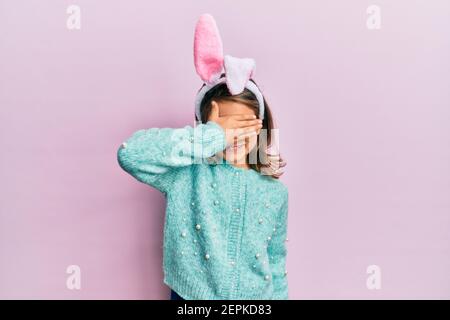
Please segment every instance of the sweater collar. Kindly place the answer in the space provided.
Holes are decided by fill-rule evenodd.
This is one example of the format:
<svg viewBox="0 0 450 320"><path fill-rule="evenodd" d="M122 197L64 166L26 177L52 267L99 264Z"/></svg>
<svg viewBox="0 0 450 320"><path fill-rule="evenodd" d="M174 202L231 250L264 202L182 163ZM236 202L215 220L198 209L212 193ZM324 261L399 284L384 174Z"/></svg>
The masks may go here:
<svg viewBox="0 0 450 320"><path fill-rule="evenodd" d="M231 162L227 161L226 159L220 158L215 155L216 156L209 157L207 160L208 163L215 166L219 165L220 166L226 170L236 174L236 173L249 174L256 171L252 168L246 169L234 166Z"/></svg>

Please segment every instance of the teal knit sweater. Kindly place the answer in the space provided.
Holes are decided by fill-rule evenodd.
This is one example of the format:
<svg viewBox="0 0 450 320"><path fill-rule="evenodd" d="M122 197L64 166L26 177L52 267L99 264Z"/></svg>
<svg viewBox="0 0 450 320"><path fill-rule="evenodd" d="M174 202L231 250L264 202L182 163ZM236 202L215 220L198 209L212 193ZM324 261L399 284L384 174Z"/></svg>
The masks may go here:
<svg viewBox="0 0 450 320"><path fill-rule="evenodd" d="M261 174L255 170L238 168L225 161L212 161L214 155L226 147L225 131L214 121L181 128L154 128L137 131L121 145L118 151L118 162L123 169L138 180L161 191L167 200L164 230L163 264L164 282L186 300L217 299L223 300L252 299L288 299L288 287L286 267L286 255L288 200L288 188L278 180Z"/></svg>

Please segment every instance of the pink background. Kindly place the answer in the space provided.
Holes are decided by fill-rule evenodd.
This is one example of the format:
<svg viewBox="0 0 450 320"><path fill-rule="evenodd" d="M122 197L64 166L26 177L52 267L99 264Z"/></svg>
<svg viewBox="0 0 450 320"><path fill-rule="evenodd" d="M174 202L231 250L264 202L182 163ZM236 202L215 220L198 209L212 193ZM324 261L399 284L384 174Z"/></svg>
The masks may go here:
<svg viewBox="0 0 450 320"><path fill-rule="evenodd" d="M317 1L210 1L0 0L0 193L0 298L113 299L167 299L169 290L162 282L162 234L165 200L159 192L136 181L119 168L115 153L121 142L138 129L153 127L180 127L193 122L195 92L202 85L193 68L192 46L194 25L200 13L209 12L216 17L223 39L226 53L240 57L254 57L257 63L256 79L269 99L280 130L281 150L289 163L283 180L290 189L288 264L291 299L338 298L450 298L450 1L377 0ZM382 269L382 290L366 289L366 268L374 263ZM72 3L81 6L81 31L66 29L66 7ZM366 29L366 8L373 3L381 7L381 30ZM66 267L73 264L81 266L81 290L66 289Z"/></svg>

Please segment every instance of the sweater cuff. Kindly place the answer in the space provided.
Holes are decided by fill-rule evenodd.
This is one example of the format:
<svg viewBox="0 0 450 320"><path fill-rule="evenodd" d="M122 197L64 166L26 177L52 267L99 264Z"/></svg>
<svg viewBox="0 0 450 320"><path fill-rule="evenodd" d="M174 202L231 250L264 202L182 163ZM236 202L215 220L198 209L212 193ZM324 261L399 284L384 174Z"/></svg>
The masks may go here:
<svg viewBox="0 0 450 320"><path fill-rule="evenodd" d="M227 145L225 131L220 125L213 121L209 121L204 125L203 138L205 150L203 151L205 152L204 156L209 157L225 149Z"/></svg>

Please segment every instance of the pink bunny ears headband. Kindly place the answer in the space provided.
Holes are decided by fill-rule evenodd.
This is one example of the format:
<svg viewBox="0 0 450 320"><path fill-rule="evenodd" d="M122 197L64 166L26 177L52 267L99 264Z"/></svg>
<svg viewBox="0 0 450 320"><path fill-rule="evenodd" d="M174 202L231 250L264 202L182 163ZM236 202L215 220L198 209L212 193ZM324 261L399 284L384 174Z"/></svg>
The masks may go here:
<svg viewBox="0 0 450 320"><path fill-rule="evenodd" d="M250 58L238 58L227 55L223 56L223 50L222 41L214 18L209 14L204 14L200 16L195 29L194 44L194 60L196 71L205 84L202 89L198 92L195 102L195 110L197 118L200 122L201 118L200 105L206 93L215 86L221 83L226 83L229 90L232 95L236 95L242 92L247 88L255 95L259 103L259 118L264 120L264 102L263 95L255 84L250 80L255 71L255 61ZM219 78L224 71L226 77Z"/></svg>

